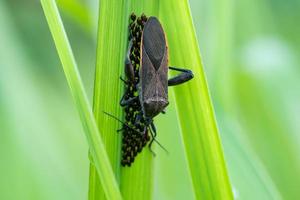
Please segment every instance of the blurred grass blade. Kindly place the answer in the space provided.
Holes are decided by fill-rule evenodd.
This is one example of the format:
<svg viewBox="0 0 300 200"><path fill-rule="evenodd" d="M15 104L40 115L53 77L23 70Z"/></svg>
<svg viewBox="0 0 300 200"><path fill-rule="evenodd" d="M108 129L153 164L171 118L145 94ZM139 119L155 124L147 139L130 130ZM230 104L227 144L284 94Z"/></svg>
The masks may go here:
<svg viewBox="0 0 300 200"><path fill-rule="evenodd" d="M231 199L233 198L220 141L213 110L211 103L207 85L202 65L197 41L192 22L189 9L188 1L184 0L177 0L170 2L161 1L161 18L169 41L170 57L170 65L182 66L193 70L195 77L192 81L181 86L174 88L175 93L177 110L180 123L187 158L188 162L195 195L197 199ZM176 12L170 12L170 10L176 10Z"/></svg>
<svg viewBox="0 0 300 200"><path fill-rule="evenodd" d="M72 94L82 122L86 135L89 145L91 154L102 184L105 194L108 199L122 199L118 186L109 161L108 156L105 150L104 145L101 138L93 115L85 92L83 86L77 67L73 54L64 29L56 4L54 0L41 0L42 6L50 28L59 56L61 60L64 71Z"/></svg>
<svg viewBox="0 0 300 200"><path fill-rule="evenodd" d="M244 136L245 134L240 124L235 122L234 120L223 120L221 125L219 126L223 128L222 133L225 132L229 135L222 140L224 145L225 153L226 160L228 161L228 168L232 182L232 185L236 200L237 199L271 199L276 200L283 199L279 191L274 182L269 175L263 164L255 154L252 149L250 144ZM222 119L226 119L226 117L222 115ZM249 190L249 185L251 185L251 190Z"/></svg>
<svg viewBox="0 0 300 200"><path fill-rule="evenodd" d="M80 26L81 26L83 31L90 32L94 29L93 28L92 17L89 9L85 2L80 1L76 0L56 0L57 3L61 11L62 11L66 14L75 22Z"/></svg>

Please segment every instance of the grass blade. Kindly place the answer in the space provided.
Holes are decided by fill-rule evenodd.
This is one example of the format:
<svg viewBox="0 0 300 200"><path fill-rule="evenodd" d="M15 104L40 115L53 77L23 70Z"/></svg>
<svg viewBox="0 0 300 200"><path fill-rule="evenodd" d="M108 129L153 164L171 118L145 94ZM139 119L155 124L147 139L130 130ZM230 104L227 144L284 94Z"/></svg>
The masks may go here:
<svg viewBox="0 0 300 200"><path fill-rule="evenodd" d="M148 200L152 199L153 193L153 179L154 175L153 172L153 162L154 160L152 155L148 148L145 148L142 153L138 155L132 167L128 168L122 168L121 174L121 191L124 199L143 199ZM132 0L129 5L127 15L128 20L130 13L134 12L138 16L144 13L148 16L158 16L159 12L159 1L157 0L152 1L142 0Z"/></svg>
<svg viewBox="0 0 300 200"><path fill-rule="evenodd" d="M269 175L268 172L263 164L255 154L255 153L251 147L251 145L244 136L243 130L240 124L235 122L234 120L226 120L219 126L224 128L220 131L228 133L228 137L224 137L222 141L224 146L226 159L228 162L228 168L232 183L234 193L236 199L270 199L279 200L283 198L278 189L275 184ZM251 190L249 190L249 185L251 185Z"/></svg>
<svg viewBox="0 0 300 200"><path fill-rule="evenodd" d="M123 74L126 48L128 42L127 37L128 31L127 27L130 13L135 11L138 15L143 12L150 14L158 13L158 4L156 1L151 3L144 3L144 1L132 1L130 5L127 1L109 0L102 0L99 5L98 38L96 73L94 97L94 111L98 125L101 129L101 133L105 133L104 137L106 146L108 152L113 166L118 178L120 175L120 188L124 199L151 199L152 195L153 176L152 171L152 155L146 148L136 159L133 166L120 169L119 150L118 146L120 137L116 134L116 130L122 126L116 121L103 114L102 110L108 112L122 119L121 108L118 103L120 99L123 88L119 78L120 74ZM102 197L102 192L93 167L91 167L90 176L90 199L98 199ZM103 126L103 124L109 124L109 126Z"/></svg>
<svg viewBox="0 0 300 200"><path fill-rule="evenodd" d="M187 1L178 0L171 2L161 2L161 18L169 41L170 57L170 65L175 64L178 66L188 67L193 70L195 77L190 83L174 88L176 99L176 104L187 158L195 195L197 199L233 199L231 188L228 177L222 149L217 128L213 110L203 69L199 52L198 44L195 35L193 25L189 11L189 6ZM170 12L170 10L176 10L176 12Z"/></svg>
<svg viewBox="0 0 300 200"><path fill-rule="evenodd" d="M61 60L64 71L72 94L82 122L86 135L89 145L91 154L98 173L103 186L103 189L107 198L110 199L122 199L117 183L106 152L101 138L85 92L83 86L77 67L76 63L61 20L56 4L54 0L41 0L42 6L50 28L59 56Z"/></svg>
<svg viewBox="0 0 300 200"><path fill-rule="evenodd" d="M112 166L118 181L120 177L120 135L115 131L122 126L119 122L103 113L104 111L113 115L122 120L122 112L119 103L123 89L123 85L120 80L120 76L124 70L124 58L127 41L127 32L126 23L128 20L126 13L126 1L107 0L99 1L99 9L98 30L97 43L96 66L94 89L94 104L93 109L97 124L101 131L103 140ZM97 175L95 167L91 163L90 167L89 190L89 199L104 199L104 194Z"/></svg>

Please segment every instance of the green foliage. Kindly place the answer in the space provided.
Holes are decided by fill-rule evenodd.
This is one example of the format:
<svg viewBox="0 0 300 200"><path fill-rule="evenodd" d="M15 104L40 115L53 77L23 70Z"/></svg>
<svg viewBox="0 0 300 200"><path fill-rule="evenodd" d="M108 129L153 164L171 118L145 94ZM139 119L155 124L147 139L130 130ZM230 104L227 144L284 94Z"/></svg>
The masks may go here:
<svg viewBox="0 0 300 200"><path fill-rule="evenodd" d="M187 86L180 86L176 93L179 117L186 149L186 154L189 161L190 170L190 174L193 181L194 191L197 198L208 198L221 197L231 199L231 191L227 176L223 155L219 140L213 113L201 63L197 42L195 38L193 27L189 13L189 8L187 2L177 2L178 8L173 4L165 4L160 2L132 1L128 8L127 12L123 12L127 8L125 2L121 2L116 6L114 2L100 1L97 57L94 106L95 113L101 132L106 133L102 136L106 139L109 154L114 156L111 158L117 158L116 143L118 137L113 135L117 127L117 122L110 122L109 126L105 125L107 116L104 116L101 110L107 110L121 118L119 105L115 103L120 99L120 91L121 86L118 77L122 69L127 41L127 24L129 13L134 12L139 16L142 12L149 16L153 15L163 19L163 24L166 29L167 38L169 38L169 46L171 50L171 63L178 64L184 66L191 66L197 77L193 80L192 84L187 84ZM125 199L139 198L152 199L152 156L148 151L144 150L134 163L133 167L121 169L121 191ZM90 179L94 183L90 185L91 199L96 198L97 194L101 194L101 186L96 184L93 170ZM177 16L167 8L172 6L179 11ZM177 32L179 26L186 26L185 32ZM184 44L188 48L194 49L189 52L183 52ZM111 164L116 165L117 172L119 163L115 160L111 160ZM173 59L185 57L185 62L181 59ZM187 109L187 104L192 106ZM199 166L204 169L199 171ZM197 188L204 188L202 191ZM180 97L185 95L185 99ZM199 91L194 93L190 91Z"/></svg>
<svg viewBox="0 0 300 200"><path fill-rule="evenodd" d="M119 122L103 113L103 111L110 113L122 120L122 112L118 103L122 93L123 89L119 76L123 73L123 66L127 35L126 28L127 16L125 13L125 1L103 1L100 1L99 8L98 30L96 62L96 70L94 88L94 112L97 123L100 130L114 171L118 180L120 179L120 135L115 131L121 127ZM95 169L91 163L90 171L89 199L102 199L105 197Z"/></svg>
<svg viewBox="0 0 300 200"><path fill-rule="evenodd" d="M128 27L129 13L134 12L141 15L141 10L146 13L154 13L159 11L156 9L157 2L149 3L133 2L129 6L127 1L100 1L99 9L98 40L95 84L94 93L94 112L99 126L104 138L108 153L109 153L113 167L118 177L120 177L120 188L124 199L140 198L147 199L151 199L153 191L152 187L153 183L152 154L148 151L144 150L141 154L139 154L132 167L127 167L120 169L119 148L119 137L115 132L121 126L120 123L107 116L103 115L103 111L111 113L121 119L121 108L118 103L123 91L123 87L120 81L119 76L123 74L126 48L128 41L127 37ZM90 199L96 199L104 196L101 187L95 175L93 167L91 167L90 180Z"/></svg>
<svg viewBox="0 0 300 200"><path fill-rule="evenodd" d="M195 74L195 78L189 83L175 88L176 105L181 128L183 141L185 146L185 150L189 165L190 173L192 180L195 194L197 199L232 199L231 187L228 178L217 128L204 73L199 52L198 44L196 38L193 25L189 11L189 6L187 1L179 1L175 2L162 3L161 17L168 37L170 53L170 64L173 65L190 67ZM176 12L168 12L168 10L176 10Z"/></svg>
<svg viewBox="0 0 300 200"><path fill-rule="evenodd" d="M121 175L122 173L121 180L121 189L124 199L143 199L148 200L152 199L153 193L154 173L153 162L155 159L149 150L145 148L142 153L138 155L132 167L128 168L122 168ZM145 1L133 0L129 2L127 9L127 14L126 18L128 21L130 13L134 12L138 16L144 13L148 16L154 15L154 16L158 14L158 8L159 2L158 0L150 1ZM124 42L127 43L127 37ZM128 31L126 28L126 33ZM122 67L125 65L123 63ZM126 25L127 28L127 22Z"/></svg>
<svg viewBox="0 0 300 200"><path fill-rule="evenodd" d="M142 0L118 1L100 1L102 32L106 36L100 40L105 46L105 50L98 49L95 57L95 50L98 4L93 0L56 0L60 9L86 93L91 97L94 89L94 113L113 173L123 198L128 199L194 199L200 196L210 198L230 191L224 187L218 192L211 194L215 187L225 183L216 179L214 158L222 160L221 156L210 156L211 148L221 146L216 143L213 118L211 106L203 110L204 105L209 105L209 95L205 91L207 86L199 59L199 52L187 6L186 1L146 1ZM299 28L294 21L300 19L299 8L300 4L292 0L285 1L247 0L243 1L223 0L188 0L191 4L191 13L199 41L210 93L214 106L232 190L236 199L296 199L299 195L298 186L300 182L299 137L299 64ZM73 104L69 89L60 64L41 6L33 2L21 1L17 4L13 1L0 1L0 36L1 40L0 53L0 142L0 155L1 159L0 172L0 199L63 199L83 199L87 198L88 172L88 147L77 111L80 106ZM114 131L122 126L113 119L103 115L102 111L106 111L122 119L122 109L117 105L122 93L123 86L118 78L123 72L123 62L127 40L127 20L131 11L157 16L163 24L168 38L171 64L177 66L194 70L195 78L190 82L180 86L169 88L169 98L170 102L165 115L160 115L154 118L158 134L157 139L170 153L166 154L154 142L153 149L158 156L153 157L146 147L131 168L121 168L119 164L120 135ZM90 199L102 199L105 195L96 172L95 163L90 155L92 162L90 166ZM194 124L190 108L201 123L196 132L192 131L195 126L185 126L186 122ZM105 65L104 69L97 69L97 80L93 89L95 58L97 56L97 67L101 63ZM196 166L193 158L200 157L207 165ZM209 190L202 191L197 188L206 188L209 184ZM208 176L204 176L207 166L209 166ZM199 146L193 138L200 138ZM203 126L204 120L208 122L208 126ZM194 188L198 189L196 194Z"/></svg>

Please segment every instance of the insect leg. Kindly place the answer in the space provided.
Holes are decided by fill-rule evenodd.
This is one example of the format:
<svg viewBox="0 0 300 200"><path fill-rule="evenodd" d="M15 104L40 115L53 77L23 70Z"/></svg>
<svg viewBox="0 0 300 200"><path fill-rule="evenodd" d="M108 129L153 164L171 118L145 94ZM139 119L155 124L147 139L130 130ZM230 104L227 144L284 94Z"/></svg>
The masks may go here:
<svg viewBox="0 0 300 200"><path fill-rule="evenodd" d="M117 132L118 133L124 130L123 126L122 128L118 129Z"/></svg>
<svg viewBox="0 0 300 200"><path fill-rule="evenodd" d="M126 106L124 105L124 101L125 101L126 96L128 92L128 88L126 91L123 95L119 103L123 107L123 106ZM120 77L121 78L121 77ZM122 79L121 80L122 80Z"/></svg>
<svg viewBox="0 0 300 200"><path fill-rule="evenodd" d="M127 81L121 76L120 75L120 80L126 85L130 84L127 82L129 81Z"/></svg>
<svg viewBox="0 0 300 200"><path fill-rule="evenodd" d="M152 127L149 128L151 136L151 140L148 147L149 147L149 149L154 156L156 156L155 152L151 149L152 143L154 142L156 135L157 135L155 126L154 125L152 121L150 125Z"/></svg>
<svg viewBox="0 0 300 200"><path fill-rule="evenodd" d="M124 94L120 101L120 104L122 107L131 105L135 102L134 101L138 99L138 96L130 98L126 100L125 99L124 95L125 96Z"/></svg>
<svg viewBox="0 0 300 200"><path fill-rule="evenodd" d="M151 133L152 138L149 144L149 148L151 148L151 146L157 135L156 130L156 128L153 122L152 121L150 125L151 127L150 131L152 128L153 132L153 136ZM150 132L152 133L151 130Z"/></svg>
<svg viewBox="0 0 300 200"><path fill-rule="evenodd" d="M149 144L149 148L152 153L154 153L151 148L152 143L155 141L167 154L169 153L165 147L160 143L156 140L157 133L156 132L156 128L153 122L151 122L149 130L150 130L151 136L152 138ZM153 129L153 133L152 131Z"/></svg>
<svg viewBox="0 0 300 200"><path fill-rule="evenodd" d="M131 39L129 43L128 49L125 60L125 73L126 77L130 80L129 81L133 82L135 77L134 74L134 68L131 62L131 57L130 59L132 44L133 43Z"/></svg>
<svg viewBox="0 0 300 200"><path fill-rule="evenodd" d="M169 67L169 69L181 72L180 74L168 80L168 86L172 86L176 85L181 84L192 79L193 77L193 72L190 70L184 69L173 67Z"/></svg>
<svg viewBox="0 0 300 200"><path fill-rule="evenodd" d="M141 120L143 119L143 113L140 111L136 116L135 121L134 125L135 123L135 127L136 126L142 122Z"/></svg>

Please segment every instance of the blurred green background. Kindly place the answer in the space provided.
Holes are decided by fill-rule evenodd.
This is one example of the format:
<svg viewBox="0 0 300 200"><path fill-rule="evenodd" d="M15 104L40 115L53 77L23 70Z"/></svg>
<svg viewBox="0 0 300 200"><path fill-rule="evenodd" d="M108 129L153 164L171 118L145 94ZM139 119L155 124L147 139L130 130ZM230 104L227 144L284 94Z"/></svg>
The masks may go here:
<svg viewBox="0 0 300 200"><path fill-rule="evenodd" d="M300 195L300 157L298 153L300 149L300 78L299 73L300 55L300 1L296 0L281 1L277 0L245 0L241 1L227 0L190 0L191 10L218 124L225 153L225 157L234 193L236 199L298 199ZM81 125L75 108L45 19L39 1L1 0L0 6L0 199L86 199L88 187L88 149ZM155 120L158 125L158 140L171 152L167 156L161 149L156 148L158 155L155 159L155 199L193 199L177 123L172 90L170 90L170 106L166 115L160 116ZM96 44L97 0L58 0L64 22L87 92L92 100Z"/></svg>

